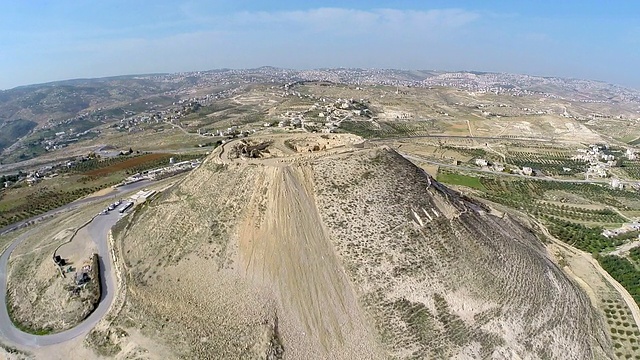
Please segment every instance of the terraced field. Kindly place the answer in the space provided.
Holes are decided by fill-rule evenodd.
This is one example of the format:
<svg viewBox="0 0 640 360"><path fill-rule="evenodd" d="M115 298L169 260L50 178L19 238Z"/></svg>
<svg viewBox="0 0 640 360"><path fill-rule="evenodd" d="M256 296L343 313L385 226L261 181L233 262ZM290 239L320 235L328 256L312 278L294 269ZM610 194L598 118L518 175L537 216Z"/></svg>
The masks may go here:
<svg viewBox="0 0 640 360"><path fill-rule="evenodd" d="M631 161L629 160L623 160L621 166L623 170L630 178L635 179L640 179L640 161L636 160Z"/></svg>
<svg viewBox="0 0 640 360"><path fill-rule="evenodd" d="M411 121L413 122L403 121L392 122L386 121L343 121L340 126L341 130L367 138L385 138L411 136L422 136L437 133L442 133L442 127L436 125L435 121Z"/></svg>
<svg viewBox="0 0 640 360"><path fill-rule="evenodd" d="M509 164L518 166L520 168L525 167L529 167L540 170L547 175L556 176L561 175L566 176L579 174L585 172L587 168L587 164L581 161L571 160L571 156L566 153L555 152L555 153L526 152L510 151L508 157L507 155L504 161Z"/></svg>

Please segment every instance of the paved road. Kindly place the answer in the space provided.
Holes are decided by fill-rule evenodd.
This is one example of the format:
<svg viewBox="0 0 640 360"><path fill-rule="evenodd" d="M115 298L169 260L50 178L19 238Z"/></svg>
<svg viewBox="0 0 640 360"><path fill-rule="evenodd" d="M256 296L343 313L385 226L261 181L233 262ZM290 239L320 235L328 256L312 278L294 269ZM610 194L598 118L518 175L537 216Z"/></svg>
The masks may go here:
<svg viewBox="0 0 640 360"><path fill-rule="evenodd" d="M113 197L117 197L124 193L139 189L149 185L150 181L139 181L141 182L134 183L116 188L115 191L111 192L108 194L100 196L82 198L42 214L23 220L0 229L0 236L9 232L20 228L30 221L36 221L55 214L73 209L90 202L99 201Z"/></svg>
<svg viewBox="0 0 640 360"><path fill-rule="evenodd" d="M29 348L58 344L88 333L108 311L115 297L116 285L113 267L113 260L110 255L108 240L108 232L122 215L117 211L113 211L105 215L98 216L86 227L98 250L101 273L102 295L97 309L86 319L74 328L55 334L41 336L25 333L16 328L9 318L6 302L7 280L7 267L10 254L35 230L30 230L16 239L0 256L0 338L12 344ZM74 207L92 201L99 201L117 194L122 195L126 192L130 192L145 186L149 183L145 181L120 188L118 192L103 196L90 198L74 203ZM72 207L68 205L55 211L62 211L67 210Z"/></svg>

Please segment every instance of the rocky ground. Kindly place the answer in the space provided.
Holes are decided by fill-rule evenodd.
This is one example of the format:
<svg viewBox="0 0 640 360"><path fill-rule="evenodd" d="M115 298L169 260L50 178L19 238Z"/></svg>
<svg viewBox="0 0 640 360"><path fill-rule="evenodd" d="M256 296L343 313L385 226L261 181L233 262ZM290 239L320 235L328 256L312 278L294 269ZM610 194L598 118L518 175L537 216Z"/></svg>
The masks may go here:
<svg viewBox="0 0 640 360"><path fill-rule="evenodd" d="M357 148L351 140L327 150L295 144L306 149L303 156L282 141L273 141L278 157L226 159L226 146L216 151L199 169L134 215L118 234L117 243L124 261L127 302L107 330L94 334L92 343L101 354L122 358L157 358L155 343L165 344L164 358L265 358L269 359L356 358L600 358L612 356L611 343L604 330L604 320L592 307L588 296L550 260L544 246L530 231L512 218L492 216L481 206L440 185L389 148Z"/></svg>
<svg viewBox="0 0 640 360"><path fill-rule="evenodd" d="M60 272L52 260L53 251L60 245L69 241L76 229L88 221L104 205L100 204L87 209L77 210L65 218L55 218L28 232L25 241L16 248L9 261L7 303L12 319L25 331L43 334L58 332L75 326L93 311L95 305L91 284L86 284L76 294L71 291L75 286L74 272L68 273L64 278L60 276ZM79 269L85 264L90 264L90 252L86 252L85 259L78 259L64 267L65 271L70 265L74 270Z"/></svg>

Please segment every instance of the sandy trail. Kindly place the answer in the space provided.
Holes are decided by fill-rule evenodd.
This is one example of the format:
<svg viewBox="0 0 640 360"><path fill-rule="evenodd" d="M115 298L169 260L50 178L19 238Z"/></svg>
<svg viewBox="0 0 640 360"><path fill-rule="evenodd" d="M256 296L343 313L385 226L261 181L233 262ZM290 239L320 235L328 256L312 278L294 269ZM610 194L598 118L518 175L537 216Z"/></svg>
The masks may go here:
<svg viewBox="0 0 640 360"><path fill-rule="evenodd" d="M640 246L640 240L635 240L637 241L630 242L622 245L618 247L613 251L610 252L609 255L623 256L636 247Z"/></svg>
<svg viewBox="0 0 640 360"><path fill-rule="evenodd" d="M318 339L325 350L345 345L345 337L355 329L363 330L367 328L360 315L355 294L346 277L329 241L329 237L318 212L313 194L310 169L295 165L284 167L264 167L264 175L258 181L256 196L252 199L248 215L240 230L240 255L246 265L247 277L259 282L264 282L276 288L285 309L289 309L300 321L312 337Z"/></svg>

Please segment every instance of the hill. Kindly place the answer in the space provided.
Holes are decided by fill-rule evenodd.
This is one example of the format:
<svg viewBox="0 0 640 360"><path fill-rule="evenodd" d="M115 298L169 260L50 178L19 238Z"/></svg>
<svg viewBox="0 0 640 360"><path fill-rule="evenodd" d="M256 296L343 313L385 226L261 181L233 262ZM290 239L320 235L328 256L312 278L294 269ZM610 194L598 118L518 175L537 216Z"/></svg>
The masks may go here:
<svg viewBox="0 0 640 360"><path fill-rule="evenodd" d="M20 119L15 120L7 122L0 122L0 153L6 148L10 146L16 142L16 140L28 134L37 124L32 121Z"/></svg>
<svg viewBox="0 0 640 360"><path fill-rule="evenodd" d="M162 357L302 359L455 358L554 358L577 359L612 357L612 346L601 317L596 313L587 296L549 258L540 240L515 218L494 216L487 208L443 186L394 151L385 147L372 147L355 136L299 134L231 142L219 148L187 178L120 226L115 240L126 271L127 301L109 330L99 330L90 337L101 354L126 356L146 342L112 334L140 334L172 349Z"/></svg>
<svg viewBox="0 0 640 360"><path fill-rule="evenodd" d="M198 91L221 85L255 83L293 83L297 81L324 81L355 85L384 85L422 87L443 86L481 92L500 93L519 96L533 94L582 102L611 103L640 102L640 91L597 81L536 76L502 73L488 73L468 71L451 72L441 71L383 69L330 69L298 70L262 67L255 69L227 69L169 74L134 75L102 78L69 80L18 87L0 92L0 123L7 120L26 119L42 125L51 120L60 121L73 118L82 113L137 103L132 109L148 109L150 100L163 95L173 98L177 95L191 96Z"/></svg>

